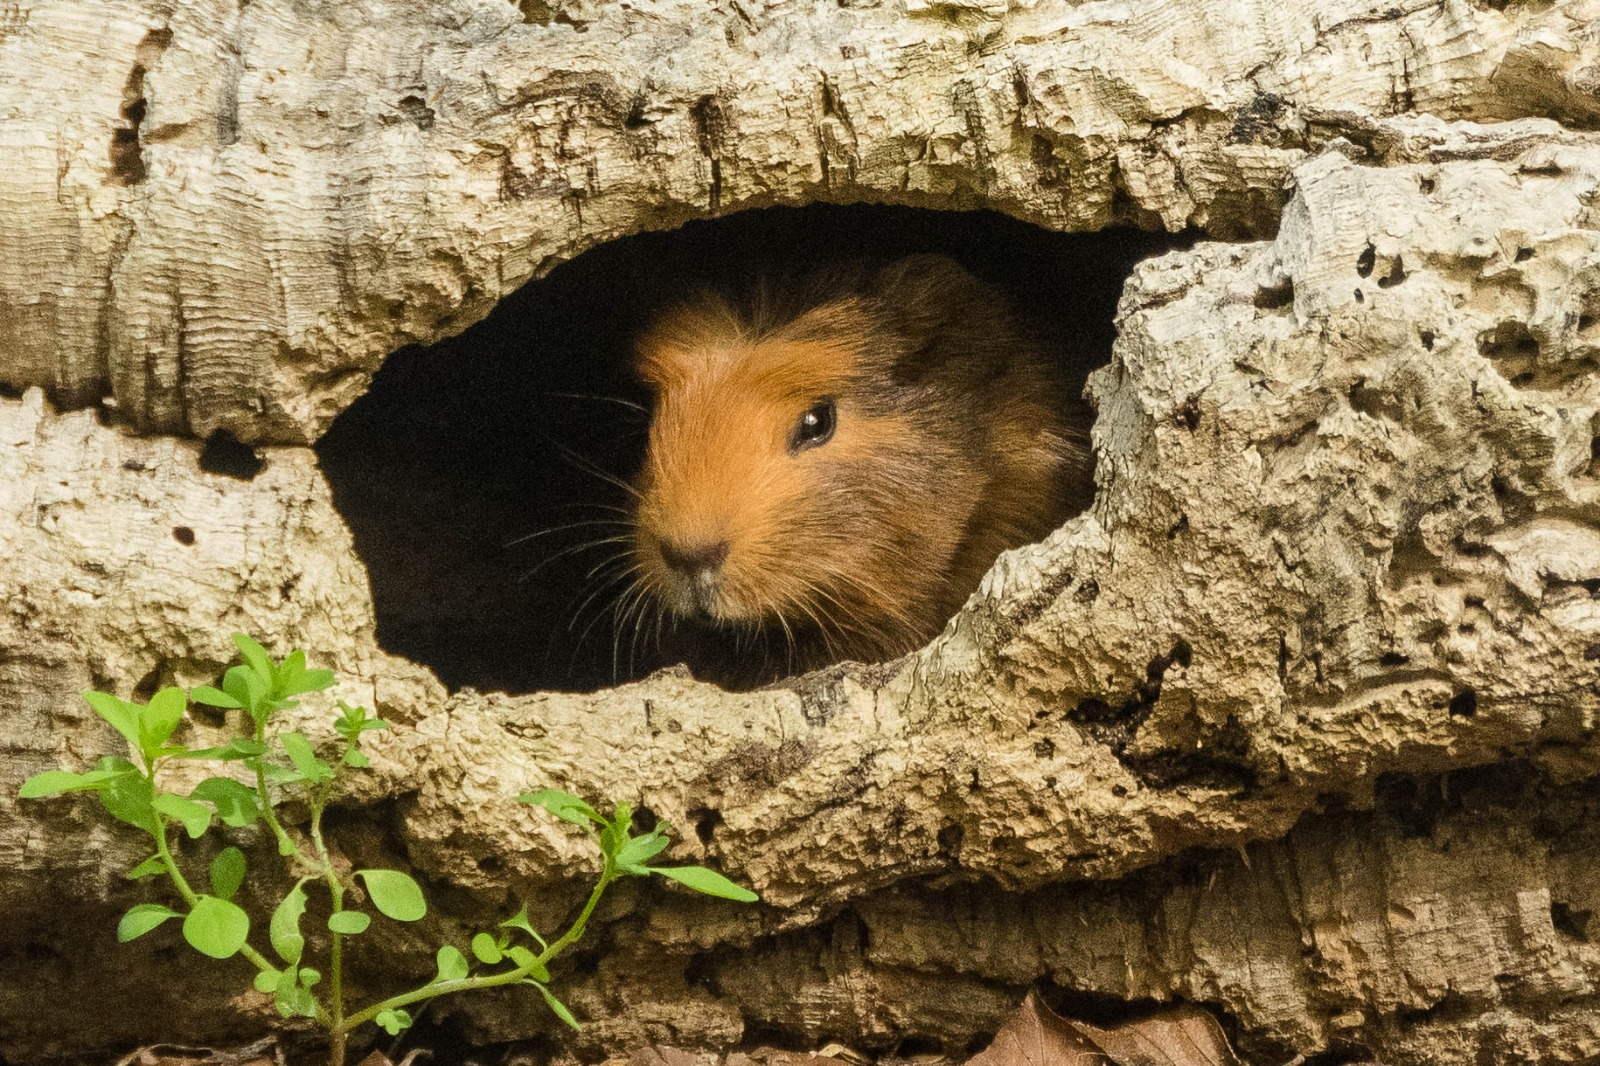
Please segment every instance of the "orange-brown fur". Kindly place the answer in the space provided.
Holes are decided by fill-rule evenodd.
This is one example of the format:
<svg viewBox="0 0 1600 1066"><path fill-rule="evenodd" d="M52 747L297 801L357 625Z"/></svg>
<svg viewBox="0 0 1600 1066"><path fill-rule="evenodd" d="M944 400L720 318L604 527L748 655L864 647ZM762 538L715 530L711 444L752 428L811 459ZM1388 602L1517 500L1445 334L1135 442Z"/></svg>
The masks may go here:
<svg viewBox="0 0 1600 1066"><path fill-rule="evenodd" d="M882 659L912 650L936 634L1001 551L1037 539L1086 502L1089 489L1088 412L1071 393L1058 355L1022 323L1003 295L943 257L917 256L879 268L847 267L759 297L753 309L740 309L722 296L708 295L662 318L638 343L637 370L657 392L645 461L638 477L632 556L636 584L623 606L637 620L652 605L668 617L689 620L714 643L717 632L766 638L737 668L710 666L706 673L750 680L847 658ZM825 444L794 450L796 419L831 398L835 430ZM684 545L721 545L720 563L691 571L667 563L670 552ZM723 658L723 652L694 652L705 663Z"/></svg>

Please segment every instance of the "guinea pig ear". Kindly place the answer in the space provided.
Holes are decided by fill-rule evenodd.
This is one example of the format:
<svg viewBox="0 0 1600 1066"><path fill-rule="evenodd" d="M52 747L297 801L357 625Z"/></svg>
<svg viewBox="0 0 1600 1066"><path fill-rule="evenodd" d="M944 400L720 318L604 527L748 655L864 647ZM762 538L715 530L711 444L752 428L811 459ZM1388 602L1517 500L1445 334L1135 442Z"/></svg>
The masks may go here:
<svg viewBox="0 0 1600 1066"><path fill-rule="evenodd" d="M888 304L907 308L921 314L933 313L946 304L949 295L984 285L950 257L934 254L917 254L892 262L878 271L872 282L872 290Z"/></svg>
<svg viewBox="0 0 1600 1066"><path fill-rule="evenodd" d="M895 363L899 372L911 381L919 378L944 358L943 349L965 333L985 331L997 315L1005 316L1009 301L998 289L974 276L948 256L921 253L893 262L876 272L870 287L879 304L879 315L901 335L904 348Z"/></svg>

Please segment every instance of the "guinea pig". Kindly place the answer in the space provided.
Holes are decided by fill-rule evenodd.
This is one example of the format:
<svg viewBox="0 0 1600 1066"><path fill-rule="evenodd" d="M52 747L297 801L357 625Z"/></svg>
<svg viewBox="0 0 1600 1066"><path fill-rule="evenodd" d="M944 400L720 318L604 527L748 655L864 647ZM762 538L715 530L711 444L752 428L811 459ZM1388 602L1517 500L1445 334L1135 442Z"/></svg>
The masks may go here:
<svg viewBox="0 0 1600 1066"><path fill-rule="evenodd" d="M645 456L632 485L631 588L622 598L621 616L642 627L650 615L684 624L696 639L679 644L697 674L732 683L757 683L845 659L879 661L913 651L939 632L1001 551L1039 539L1086 505L1093 491L1087 431L1092 415L1060 351L997 290L943 256L917 255L884 265L843 265L791 284L765 287L742 303L709 291L658 317L636 343L635 370L655 394Z"/></svg>

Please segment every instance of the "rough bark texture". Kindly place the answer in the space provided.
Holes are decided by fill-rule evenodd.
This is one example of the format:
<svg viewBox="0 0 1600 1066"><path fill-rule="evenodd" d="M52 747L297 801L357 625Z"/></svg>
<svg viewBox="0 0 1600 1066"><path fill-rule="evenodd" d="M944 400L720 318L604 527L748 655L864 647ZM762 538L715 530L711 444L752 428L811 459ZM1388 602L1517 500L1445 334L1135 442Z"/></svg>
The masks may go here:
<svg viewBox="0 0 1600 1066"><path fill-rule="evenodd" d="M0 1018L0 1056L33 1062L151 1039L246 1039L260 1003L198 1000L238 969L186 963L155 989L140 974L174 949L111 945L111 916L142 893L117 876L140 855L88 802L17 803L14 785L35 769L86 763L113 738L75 697L83 687L211 680L240 627L336 666L346 690L398 723L340 839L353 858L410 863L448 893L434 933L456 936L519 892L552 922L580 893L586 853L561 827L508 802L518 790L552 784L643 804L684 830L674 855L715 863L764 894L759 911L630 887L606 910L607 950L571 987L583 1054L621 1053L645 1041L728 1047L749 1031L886 1046L911 1035L962 1048L1043 977L1072 990L1220 1006L1263 1056L1363 1046L1388 1061L1587 1061L1600 1054L1596 785L1600 760L1600 147L1594 5L1089 3L752 6L448 3L79 3L0 6L0 383L26 391L0 405L0 914ZM745 206L821 199L992 206L1055 228L1195 225L1220 240L1143 264L1127 286L1113 364L1094 376L1099 490L1094 507L1040 545L1003 556L965 612L925 651L884 667L843 667L768 691L732 696L670 674L595 696L458 694L377 648L364 572L308 449L394 346L463 328L526 279L599 240ZM204 472L195 442L125 428L281 442L252 481ZM548 1032L551 1020L513 996L452 1004L484 1041ZM72 408L104 398L117 426Z"/></svg>

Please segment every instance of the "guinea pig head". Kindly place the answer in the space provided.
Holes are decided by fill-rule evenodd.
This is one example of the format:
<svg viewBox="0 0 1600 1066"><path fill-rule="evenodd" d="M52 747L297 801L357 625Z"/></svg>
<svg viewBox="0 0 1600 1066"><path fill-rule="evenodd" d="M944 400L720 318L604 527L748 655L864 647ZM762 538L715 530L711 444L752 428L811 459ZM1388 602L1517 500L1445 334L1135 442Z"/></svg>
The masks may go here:
<svg viewBox="0 0 1600 1066"><path fill-rule="evenodd" d="M752 324L716 298L708 299L664 319L639 342L637 368L656 396L645 461L638 477L633 552L637 588L671 615L729 627L752 626L822 643L830 657L864 657L897 652L926 626L920 606L961 537L961 521L931 529L928 513L964 514L981 490L960 468L959 454L892 401L883 368L896 358L868 300L848 295L816 307L772 329Z"/></svg>

